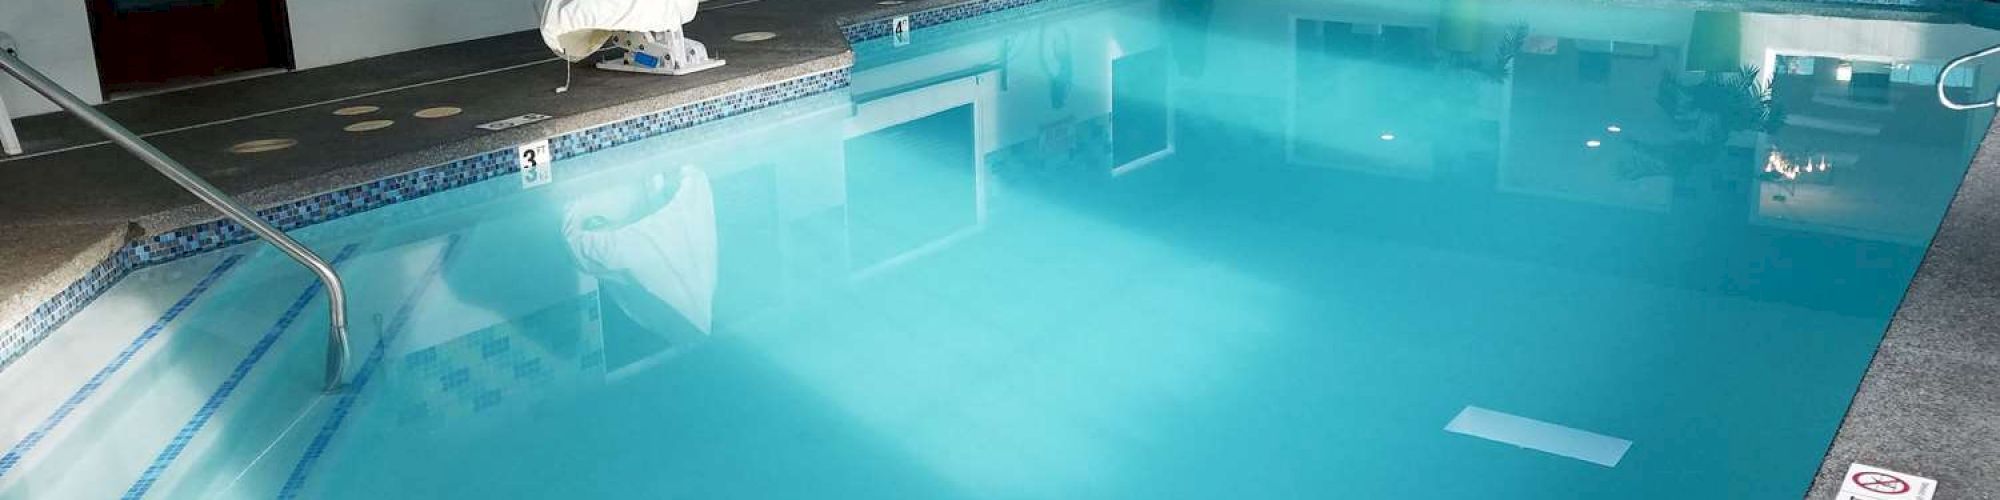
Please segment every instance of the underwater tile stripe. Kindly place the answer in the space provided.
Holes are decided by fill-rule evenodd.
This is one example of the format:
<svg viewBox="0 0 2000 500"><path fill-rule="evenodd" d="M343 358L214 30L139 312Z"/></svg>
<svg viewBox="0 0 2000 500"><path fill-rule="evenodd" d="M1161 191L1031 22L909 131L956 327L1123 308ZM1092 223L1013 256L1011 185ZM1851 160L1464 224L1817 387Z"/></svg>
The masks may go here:
<svg viewBox="0 0 2000 500"><path fill-rule="evenodd" d="M0 370L22 355L88 303L132 271L255 240L255 235L236 223L225 219L197 224L139 239L126 245L58 295L46 300L19 323L0 331ZM259 210L258 214L280 229L290 231L467 186L514 172L512 151L500 149ZM559 158L566 158L663 134L845 87L848 81L848 69L840 68L679 106L661 112L553 137Z"/></svg>
<svg viewBox="0 0 2000 500"><path fill-rule="evenodd" d="M229 256L206 275L113 358L111 362L95 373L50 415L0 457L0 478L4 478L31 451L73 412L99 390L106 381L134 358L136 354L161 333L167 325L179 317L223 275L241 261L242 256Z"/></svg>
<svg viewBox="0 0 2000 500"><path fill-rule="evenodd" d="M322 284L315 279L259 339L239 362L230 374L217 388L130 487L122 498L129 500L141 498L182 453L185 448L220 409L227 399L261 359L320 292ZM359 246L351 244L344 247L332 261L336 265L351 257Z"/></svg>
<svg viewBox="0 0 2000 500"><path fill-rule="evenodd" d="M419 279L417 286L398 309L382 336L377 340L349 386L342 393L331 410L326 420L282 485L277 498L284 500L296 498L300 494L310 471L345 421L348 414L378 368L389 344L398 337L406 326L415 305L425 294L433 283L437 281L444 266L456 250L461 238L453 234L438 257Z"/></svg>

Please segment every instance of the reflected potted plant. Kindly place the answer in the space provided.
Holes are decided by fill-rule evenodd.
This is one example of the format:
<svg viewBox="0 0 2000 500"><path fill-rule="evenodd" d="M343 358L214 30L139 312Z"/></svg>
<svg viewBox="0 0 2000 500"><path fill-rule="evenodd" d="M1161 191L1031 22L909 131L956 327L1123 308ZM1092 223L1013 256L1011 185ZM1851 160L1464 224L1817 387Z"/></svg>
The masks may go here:
<svg viewBox="0 0 2000 500"><path fill-rule="evenodd" d="M1751 150L1756 144L1774 135L1784 126L1786 114L1773 89L1759 79L1760 69L1755 66L1742 66L1732 71L1714 72L1667 72L1662 75L1656 96L1656 103L1679 132L1665 141L1634 141L1633 155L1621 164L1621 174L1632 179L1660 176L1685 178L1695 174L1694 169L1712 171L1719 188L1726 188L1732 173L1754 163L1750 161Z"/></svg>

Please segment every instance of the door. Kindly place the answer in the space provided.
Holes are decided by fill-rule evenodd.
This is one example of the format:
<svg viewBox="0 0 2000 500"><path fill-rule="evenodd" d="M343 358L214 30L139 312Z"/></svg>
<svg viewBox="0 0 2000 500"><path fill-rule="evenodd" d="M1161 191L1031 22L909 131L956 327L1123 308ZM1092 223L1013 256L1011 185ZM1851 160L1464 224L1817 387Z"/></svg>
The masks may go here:
<svg viewBox="0 0 2000 500"><path fill-rule="evenodd" d="M291 67L291 52L283 0L86 0L90 16L94 48L101 81L107 95L186 84L259 69Z"/></svg>

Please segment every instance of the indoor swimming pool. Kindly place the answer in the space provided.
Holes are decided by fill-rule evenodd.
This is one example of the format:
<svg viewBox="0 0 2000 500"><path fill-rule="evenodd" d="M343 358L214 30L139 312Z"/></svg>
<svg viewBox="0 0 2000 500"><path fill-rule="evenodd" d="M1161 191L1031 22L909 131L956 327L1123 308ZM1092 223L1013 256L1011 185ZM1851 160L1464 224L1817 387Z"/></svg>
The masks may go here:
<svg viewBox="0 0 2000 500"><path fill-rule="evenodd" d="M1967 100L1994 94L2000 64L1940 74L1947 59L2000 42L2000 32L1974 26L1542 0L1054 0L857 44L847 88L555 163L556 182L531 188L509 175L297 231L348 279L355 347L345 392L321 394L327 311L313 278L264 244L240 245L135 272L0 377L61 363L87 365L99 375L33 390L67 396L10 405L0 435L0 498L457 499L624 498L1049 498L1796 499L1805 493L1992 116L1941 108L1935 86Z"/></svg>

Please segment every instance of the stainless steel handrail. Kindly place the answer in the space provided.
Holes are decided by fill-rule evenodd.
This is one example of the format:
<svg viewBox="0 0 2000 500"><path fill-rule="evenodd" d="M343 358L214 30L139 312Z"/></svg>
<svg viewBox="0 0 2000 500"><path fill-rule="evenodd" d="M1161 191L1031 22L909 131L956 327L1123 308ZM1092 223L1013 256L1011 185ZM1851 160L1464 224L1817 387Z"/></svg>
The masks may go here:
<svg viewBox="0 0 2000 500"><path fill-rule="evenodd" d="M2000 53L2000 46L1995 46L1984 50L1959 57L1947 63L1939 75L1936 87L1938 97L1942 105L1953 110L1969 110L2000 106L2000 96L1996 96L1997 99L1975 104L1960 104L1951 99L1946 92L1947 75L1954 69L1966 62L1993 54Z"/></svg>
<svg viewBox="0 0 2000 500"><path fill-rule="evenodd" d="M349 353L346 323L346 298L342 281L329 263L282 231L272 226L231 198L121 125L96 110L8 51L0 50L0 68L77 117L141 159L158 171L232 220L246 227L316 274L328 294L330 311L330 327L326 369L325 388L330 393L340 389Z"/></svg>

